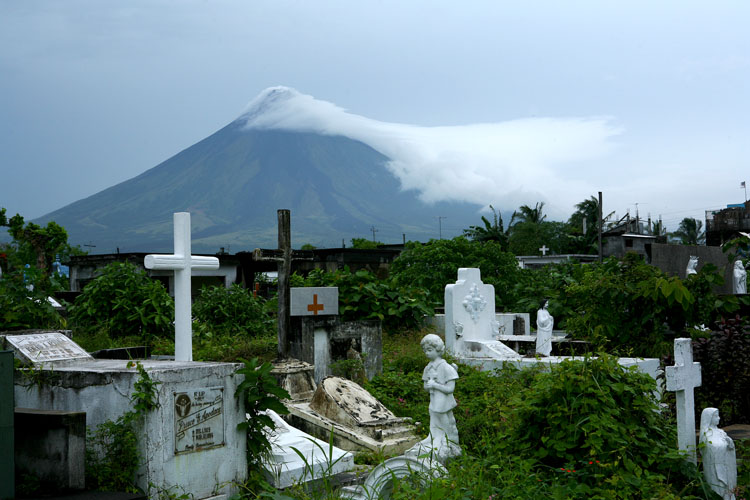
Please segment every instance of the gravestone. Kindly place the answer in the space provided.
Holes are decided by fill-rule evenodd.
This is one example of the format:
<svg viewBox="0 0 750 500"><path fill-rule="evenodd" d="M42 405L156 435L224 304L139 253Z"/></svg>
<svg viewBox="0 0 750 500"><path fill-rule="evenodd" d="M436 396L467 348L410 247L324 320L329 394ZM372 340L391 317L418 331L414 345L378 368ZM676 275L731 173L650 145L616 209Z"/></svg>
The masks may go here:
<svg viewBox="0 0 750 500"><path fill-rule="evenodd" d="M676 338L674 342L674 366L665 367L666 383L666 390L676 392L676 404L678 432L678 448L686 453L690 462L697 463L695 418L694 409L694 388L701 386L701 367L699 362L693 362L691 339L687 338Z"/></svg>
<svg viewBox="0 0 750 500"><path fill-rule="evenodd" d="M286 488L294 484L320 479L325 476L331 476L354 469L354 459L352 453L330 446L328 441L323 441L303 432L287 423L275 412L269 409L266 413L274 422L276 428L272 431L266 429L266 435L271 445L271 452L263 464L267 475L274 486L278 488Z"/></svg>
<svg viewBox="0 0 750 500"><path fill-rule="evenodd" d="M493 285L484 284L481 280L480 270L476 268L459 268L458 279L455 284L448 284L445 288L445 344L447 349L459 357L490 357L498 359L517 359L521 356L498 340L500 326L495 317L495 294Z"/></svg>
<svg viewBox="0 0 750 500"><path fill-rule="evenodd" d="M333 431L333 443L344 450L357 451L365 450L390 454L401 453L419 441L410 419L397 417L381 403L362 387L352 381L336 377L328 377L319 384L311 401L288 404L290 422L296 427L319 438L327 441Z"/></svg>
<svg viewBox="0 0 750 500"><path fill-rule="evenodd" d="M191 236L190 213L186 212L180 212L173 215L174 227L174 254L168 255L151 254L145 256L144 265L147 269L160 270L170 270L174 271L175 288L174 292L175 306L175 361L192 361L192 308L191 285L191 270L211 270L219 268L219 260L214 257L195 256L191 255Z"/></svg>
<svg viewBox="0 0 750 500"><path fill-rule="evenodd" d="M37 366L53 362L61 362L93 359L91 355L62 333L58 332L19 335L0 335L7 344L8 348L12 348L17 358L23 363Z"/></svg>

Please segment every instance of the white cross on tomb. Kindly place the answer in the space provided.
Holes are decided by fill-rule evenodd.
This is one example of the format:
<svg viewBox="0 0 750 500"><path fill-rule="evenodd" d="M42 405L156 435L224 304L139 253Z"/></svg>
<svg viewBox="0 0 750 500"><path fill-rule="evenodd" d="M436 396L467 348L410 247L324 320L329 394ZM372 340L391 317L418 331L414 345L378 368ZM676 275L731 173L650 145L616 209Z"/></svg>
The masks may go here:
<svg viewBox="0 0 750 500"><path fill-rule="evenodd" d="M694 398L693 389L701 385L701 367L699 362L693 362L691 339L687 338L676 338L674 342L674 359L675 365L665 367L666 381L666 389L676 393L676 402L678 433L678 448L688 453L688 459L693 463L697 463L696 446L695 416L694 411Z"/></svg>
<svg viewBox="0 0 750 500"><path fill-rule="evenodd" d="M545 246L547 245L544 245L538 249L543 254L541 255L546 256L547 251L550 250Z"/></svg>
<svg viewBox="0 0 750 500"><path fill-rule="evenodd" d="M191 242L190 213L186 212L174 213L174 254L168 255L150 254L145 257L144 264L147 269L162 270L174 270L175 319L175 360L180 361L192 361L191 270L211 270L219 268L219 260L215 257L195 256L191 255Z"/></svg>

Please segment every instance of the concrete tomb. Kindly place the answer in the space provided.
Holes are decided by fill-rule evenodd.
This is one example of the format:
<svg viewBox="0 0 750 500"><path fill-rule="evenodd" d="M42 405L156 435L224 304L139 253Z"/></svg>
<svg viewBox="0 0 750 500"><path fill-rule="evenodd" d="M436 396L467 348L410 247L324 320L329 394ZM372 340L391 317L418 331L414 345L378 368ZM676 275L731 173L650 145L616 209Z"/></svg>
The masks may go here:
<svg viewBox="0 0 750 500"><path fill-rule="evenodd" d="M271 483L278 488L285 488L294 484L312 481L354 469L353 454L336 447L331 447L328 442L313 437L288 424L275 412L269 410L265 413L274 421L275 427L273 431L267 430L266 434L272 447L271 454L264 463L264 467Z"/></svg>
<svg viewBox="0 0 750 500"><path fill-rule="evenodd" d="M401 453L419 440L410 419L397 417L367 391L352 381L336 377L327 377L319 384L311 401L286 404L290 411L289 420L296 427L327 442L333 431L333 443L344 450L357 451L367 450L389 454Z"/></svg>
<svg viewBox="0 0 750 500"><path fill-rule="evenodd" d="M676 413L678 429L678 448L687 454L688 460L697 464L695 419L694 410L694 388L699 387L702 381L700 363L693 361L691 338L676 338L674 342L674 366L665 367L666 385L666 390L676 392Z"/></svg>

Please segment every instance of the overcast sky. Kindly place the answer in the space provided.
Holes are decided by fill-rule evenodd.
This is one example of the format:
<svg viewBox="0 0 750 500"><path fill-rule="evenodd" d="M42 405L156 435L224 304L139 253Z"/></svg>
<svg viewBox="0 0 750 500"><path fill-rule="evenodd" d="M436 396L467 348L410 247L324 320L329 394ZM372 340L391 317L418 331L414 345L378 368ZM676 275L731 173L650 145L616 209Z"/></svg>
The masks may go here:
<svg viewBox="0 0 750 500"><path fill-rule="evenodd" d="M652 214L674 230L681 219L745 200L740 181L750 181L750 2L742 1L517 1L259 1L255 0L31 1L0 0L0 207L35 218L142 173L236 119L268 86L294 87L308 103L338 117L328 133L351 133L393 157L392 171L427 200L445 197L469 200L507 210L544 200L553 219L567 219L575 203L603 190L605 212Z"/></svg>

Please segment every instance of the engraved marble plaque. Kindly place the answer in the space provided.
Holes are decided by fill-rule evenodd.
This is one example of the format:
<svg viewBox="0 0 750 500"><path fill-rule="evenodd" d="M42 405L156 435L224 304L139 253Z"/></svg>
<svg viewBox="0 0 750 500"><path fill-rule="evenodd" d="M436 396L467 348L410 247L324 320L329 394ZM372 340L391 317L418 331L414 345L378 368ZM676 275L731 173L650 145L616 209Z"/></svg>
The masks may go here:
<svg viewBox="0 0 750 500"><path fill-rule="evenodd" d="M82 359L94 359L87 352L69 338L62 333L58 332L22 335L6 335L5 338L9 346L22 361L36 364L55 361Z"/></svg>
<svg viewBox="0 0 750 500"><path fill-rule="evenodd" d="M224 427L223 388L198 388L182 392L174 392L174 425L175 437L174 448L176 454L195 452L225 445L224 434Z"/></svg>

